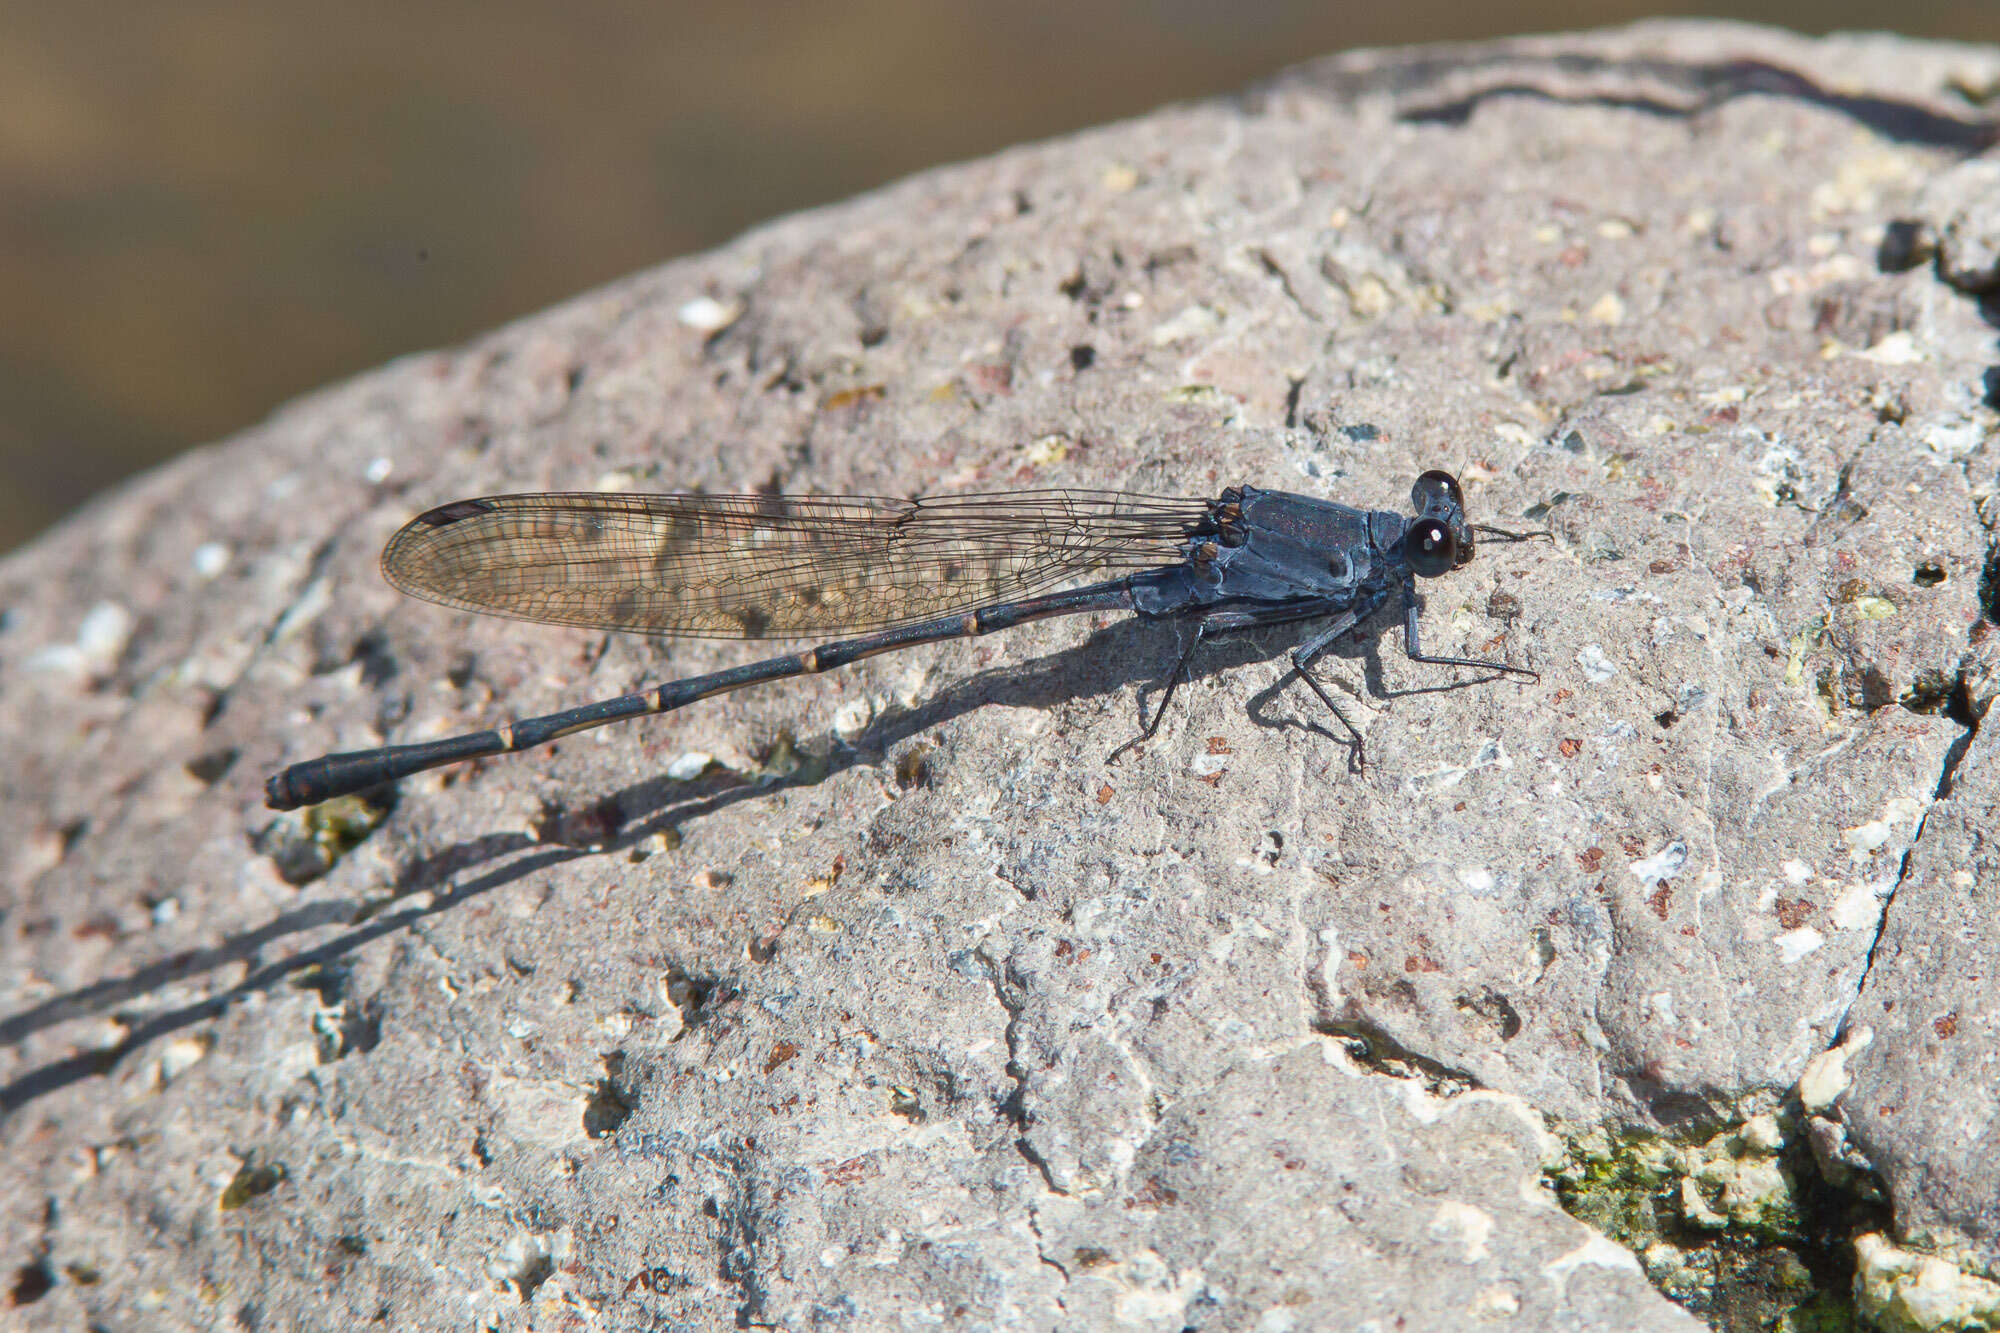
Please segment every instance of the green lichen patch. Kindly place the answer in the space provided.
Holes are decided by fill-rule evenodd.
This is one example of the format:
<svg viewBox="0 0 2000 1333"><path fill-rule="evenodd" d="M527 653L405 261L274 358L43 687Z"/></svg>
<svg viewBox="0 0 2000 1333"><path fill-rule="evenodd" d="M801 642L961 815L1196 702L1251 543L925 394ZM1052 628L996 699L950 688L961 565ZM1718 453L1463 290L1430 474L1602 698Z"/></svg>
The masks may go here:
<svg viewBox="0 0 2000 1333"><path fill-rule="evenodd" d="M1845 1333L1858 1328L1851 1297L1854 1266L1848 1240L1859 1227L1854 1210L1866 1206L1821 1181L1799 1123L1789 1114L1767 1112L1699 1141L1677 1142L1657 1136L1589 1130L1566 1139L1566 1155L1550 1170L1550 1181L1567 1212L1633 1249L1655 1287L1725 1333Z"/></svg>
<svg viewBox="0 0 2000 1333"><path fill-rule="evenodd" d="M257 838L258 849L271 858L280 877L294 886L302 886L320 877L385 821L391 804L360 795L340 797L276 817Z"/></svg>
<svg viewBox="0 0 2000 1333"><path fill-rule="evenodd" d="M752 782L776 785L811 786L824 780L831 768L829 757L804 749L790 732L780 732L761 756L755 768L748 775Z"/></svg>
<svg viewBox="0 0 2000 1333"><path fill-rule="evenodd" d="M218 1207L223 1211L234 1211L278 1187L288 1178L288 1173L282 1164L256 1164L246 1161L224 1188L218 1200Z"/></svg>

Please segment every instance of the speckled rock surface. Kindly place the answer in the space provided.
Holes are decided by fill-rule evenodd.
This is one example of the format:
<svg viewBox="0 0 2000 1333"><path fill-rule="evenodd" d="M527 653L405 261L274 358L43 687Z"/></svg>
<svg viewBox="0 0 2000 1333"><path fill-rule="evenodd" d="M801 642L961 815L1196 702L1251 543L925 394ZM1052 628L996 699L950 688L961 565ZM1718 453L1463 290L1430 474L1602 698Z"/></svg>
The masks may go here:
<svg viewBox="0 0 2000 1333"><path fill-rule="evenodd" d="M1979 163L2000 52L1666 24L1589 36L1339 57L1246 93L930 174L655 270L454 350L397 362L141 480L0 564L0 1077L6 1317L25 1327L720 1327L1697 1329L1623 1249L1562 1212L1541 1180L1559 1128L1709 1136L1785 1093L1818 1054L1865 1025L1818 1130L1880 1175L1904 1232L1970 1273L1995 1269L1994 748L1969 730L1992 698L1993 329L1979 316ZM1540 682L1469 685L1407 659L1386 615L1321 665L1368 738L1360 774L1282 655L1290 630L1215 645L1151 742L1108 768L1178 646L1169 628L1099 617L912 651L405 785L393 809L275 818L260 803L266 774L312 754L456 732L754 658L746 645L647 641L479 619L397 599L373 570L382 540L415 511L458 496L538 488L911 493L1068 485L1207 495L1238 481L1390 508L1427 466L1459 473L1478 521L1552 529L1427 586L1426 645L1534 666Z"/></svg>

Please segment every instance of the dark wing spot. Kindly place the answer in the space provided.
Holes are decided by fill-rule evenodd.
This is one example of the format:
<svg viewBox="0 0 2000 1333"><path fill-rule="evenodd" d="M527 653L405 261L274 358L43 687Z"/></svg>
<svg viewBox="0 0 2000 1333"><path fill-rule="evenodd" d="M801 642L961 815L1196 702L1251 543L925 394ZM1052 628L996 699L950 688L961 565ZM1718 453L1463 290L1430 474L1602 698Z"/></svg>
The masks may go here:
<svg viewBox="0 0 2000 1333"><path fill-rule="evenodd" d="M619 592L611 602L608 609L615 622L619 624L634 624L639 604L638 590L628 588Z"/></svg>
<svg viewBox="0 0 2000 1333"><path fill-rule="evenodd" d="M679 561L680 547L670 538L659 545L652 562L652 568L656 574L665 574L674 569Z"/></svg>
<svg viewBox="0 0 2000 1333"><path fill-rule="evenodd" d="M770 622L769 614L760 608L750 607L739 610L735 616L742 628L744 637L750 639L759 639L764 637Z"/></svg>
<svg viewBox="0 0 2000 1333"><path fill-rule="evenodd" d="M945 581L955 583L963 577L963 566L957 562L952 562L945 565L942 571L942 576Z"/></svg>
<svg viewBox="0 0 2000 1333"><path fill-rule="evenodd" d="M799 589L797 595L802 605L809 608L816 608L823 602L823 592L816 586L806 586Z"/></svg>
<svg viewBox="0 0 2000 1333"><path fill-rule="evenodd" d="M433 527L443 527L491 511L497 507L489 501L473 499L456 501L432 509L420 515L415 521Z"/></svg>

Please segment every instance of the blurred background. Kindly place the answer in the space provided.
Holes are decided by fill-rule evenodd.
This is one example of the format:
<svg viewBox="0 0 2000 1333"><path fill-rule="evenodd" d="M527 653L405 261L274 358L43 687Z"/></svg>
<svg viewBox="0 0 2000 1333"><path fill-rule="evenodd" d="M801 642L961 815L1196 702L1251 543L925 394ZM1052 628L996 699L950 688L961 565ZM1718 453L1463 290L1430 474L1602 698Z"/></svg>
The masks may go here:
<svg viewBox="0 0 2000 1333"><path fill-rule="evenodd" d="M1653 15L1723 15L1819 32L1895 25L1904 34L2000 42L1996 0L1709 0L1484 0L781 0L525 3L514 0L172 0L0 0L0 552L23 542L94 492L181 449L234 432L293 395L408 351L451 342L668 257L714 245L760 219L842 197L929 166L1216 92L1337 49L1595 26Z"/></svg>

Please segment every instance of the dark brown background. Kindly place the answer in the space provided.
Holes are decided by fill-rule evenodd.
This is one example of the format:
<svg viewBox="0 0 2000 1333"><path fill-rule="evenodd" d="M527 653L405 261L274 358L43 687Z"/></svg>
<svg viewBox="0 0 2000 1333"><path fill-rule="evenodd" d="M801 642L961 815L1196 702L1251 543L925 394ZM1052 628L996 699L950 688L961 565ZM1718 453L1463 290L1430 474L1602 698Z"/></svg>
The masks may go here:
<svg viewBox="0 0 2000 1333"><path fill-rule="evenodd" d="M666 257L708 246L760 219L858 191L925 166L1241 85L1262 73L1341 48L1589 26L1657 14L1723 14L1817 31L1896 24L1906 34L2000 41L2000 8L1987 0L1913 0L1890 9L1860 0L1718 4L1561 0L1367 0L795 0L789 3L573 3L189 0L173 4L0 0L0 551L19 543L95 490L189 445L230 433L293 394L408 350L445 343Z"/></svg>

